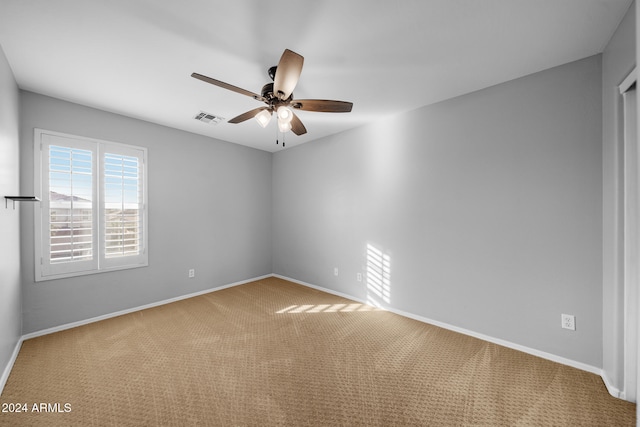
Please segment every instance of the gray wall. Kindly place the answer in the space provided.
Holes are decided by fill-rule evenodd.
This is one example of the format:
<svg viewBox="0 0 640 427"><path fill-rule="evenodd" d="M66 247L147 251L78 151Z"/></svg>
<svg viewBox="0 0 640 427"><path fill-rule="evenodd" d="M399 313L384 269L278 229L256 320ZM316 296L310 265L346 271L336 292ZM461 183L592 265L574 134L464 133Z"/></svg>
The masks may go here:
<svg viewBox="0 0 640 427"><path fill-rule="evenodd" d="M635 7L633 3L620 25L603 52L602 61L603 85L603 240L603 366L604 374L610 383L619 390L623 390L623 361L624 303L622 258L623 251L622 216L623 210L622 189L623 140L622 101L618 86L635 66L636 50L635 40L636 36Z"/></svg>
<svg viewBox="0 0 640 427"><path fill-rule="evenodd" d="M602 364L602 122L601 59L598 55L393 117L377 125L368 126L274 154L273 169L273 272L394 308L601 368ZM376 262L381 254L388 257L388 296L380 296L375 284L379 271L358 283L356 273L366 271L368 260ZM575 314L577 329L574 333L560 328L560 313ZM333 267L339 267L339 276L333 276Z"/></svg>
<svg viewBox="0 0 640 427"><path fill-rule="evenodd" d="M19 214L23 206L17 206L15 211L10 204L9 209L0 205L0 376L3 372L21 335L21 298ZM11 70L3 52L0 47L0 200L4 206L4 196L9 195L19 195L19 92Z"/></svg>
<svg viewBox="0 0 640 427"><path fill-rule="evenodd" d="M33 209L22 209L22 257L24 334L56 326L203 290L271 273L271 153L248 148L27 92L21 92L21 189L23 193L33 193L33 127L148 147L149 213L149 267L34 283L34 260ZM190 280L186 274L191 267L196 269L196 277Z"/></svg>

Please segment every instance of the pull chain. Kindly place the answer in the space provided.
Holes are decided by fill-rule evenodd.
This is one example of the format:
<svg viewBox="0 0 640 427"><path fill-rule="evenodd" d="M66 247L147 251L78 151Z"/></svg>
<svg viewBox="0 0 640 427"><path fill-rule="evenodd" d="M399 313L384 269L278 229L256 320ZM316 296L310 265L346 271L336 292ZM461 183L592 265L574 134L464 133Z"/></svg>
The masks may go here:
<svg viewBox="0 0 640 427"><path fill-rule="evenodd" d="M279 129L276 125L276 143L278 146L279 142L279 137L280 131L279 133ZM285 147L285 134L286 133L282 132L282 137L283 141L282 142L282 146Z"/></svg>

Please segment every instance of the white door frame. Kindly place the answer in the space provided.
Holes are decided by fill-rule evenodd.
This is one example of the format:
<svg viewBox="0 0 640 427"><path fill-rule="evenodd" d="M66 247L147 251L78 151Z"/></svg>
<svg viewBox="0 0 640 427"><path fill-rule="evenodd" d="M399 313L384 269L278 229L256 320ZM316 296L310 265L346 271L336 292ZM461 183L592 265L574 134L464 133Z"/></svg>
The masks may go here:
<svg viewBox="0 0 640 427"><path fill-rule="evenodd" d="M636 88L637 74L635 68L619 86L620 93L623 97L624 136L623 163L623 209L624 215L623 224L624 246L623 264L624 296L624 345L623 354L624 358L623 373L624 382L623 397L626 401L636 402L638 386L638 338L639 326L638 307L640 271L640 176L639 165L640 167L637 127L638 119L637 92Z"/></svg>

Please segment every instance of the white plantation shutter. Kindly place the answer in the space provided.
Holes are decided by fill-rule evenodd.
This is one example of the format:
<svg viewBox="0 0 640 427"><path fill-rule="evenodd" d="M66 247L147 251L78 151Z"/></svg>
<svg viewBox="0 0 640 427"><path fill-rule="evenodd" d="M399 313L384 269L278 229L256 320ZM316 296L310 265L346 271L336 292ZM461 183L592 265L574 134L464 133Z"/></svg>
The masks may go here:
<svg viewBox="0 0 640 427"><path fill-rule="evenodd" d="M146 259L145 244L145 212L144 167L145 151L134 147L110 144L105 147L101 159L102 168L101 183L103 207L101 214L101 241L100 245L104 256L103 264L108 267L144 263Z"/></svg>
<svg viewBox="0 0 640 427"><path fill-rule="evenodd" d="M93 205L92 200L94 199L92 182L93 178L93 151L49 145L49 213L50 217L49 228L49 244L51 263L73 262L79 260L91 260L93 256Z"/></svg>
<svg viewBox="0 0 640 427"><path fill-rule="evenodd" d="M41 135L42 170L42 182L40 210L40 236L35 236L41 240L35 247L41 249L41 253L36 255L36 266L41 266L41 274L45 276L55 276L94 271L98 266L98 260L95 254L97 229L96 223L97 215L96 182L94 175L96 168L96 151L94 146L81 140L70 138L62 138L58 135L45 134Z"/></svg>
<svg viewBox="0 0 640 427"><path fill-rule="evenodd" d="M34 146L40 154L36 160L36 185L40 185L41 204L36 220L36 281L148 265L146 246L146 149L139 147L84 138L36 129L34 141Z"/></svg>
<svg viewBox="0 0 640 427"><path fill-rule="evenodd" d="M105 210L105 254L106 258L133 255L138 255L140 251L140 213L142 205L140 198L139 177L140 168L137 157L126 156L106 153L104 159L104 171L105 179L104 188Z"/></svg>

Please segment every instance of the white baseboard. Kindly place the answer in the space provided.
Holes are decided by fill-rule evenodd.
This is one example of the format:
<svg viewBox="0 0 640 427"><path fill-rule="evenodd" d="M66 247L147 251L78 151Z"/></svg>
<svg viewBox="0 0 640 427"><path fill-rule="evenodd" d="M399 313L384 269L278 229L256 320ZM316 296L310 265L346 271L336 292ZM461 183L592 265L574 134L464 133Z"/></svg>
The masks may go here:
<svg viewBox="0 0 640 427"><path fill-rule="evenodd" d="M23 341L23 337L20 337L8 362L0 378L0 395L1 395L18 355Z"/></svg>
<svg viewBox="0 0 640 427"><path fill-rule="evenodd" d="M88 324L134 312L167 304L221 290L274 276L271 274L261 276L225 285L160 301L95 317L75 322L65 324L30 333L22 335L19 339L13 353L0 378L0 394L1 394L19 353L22 344L24 340L30 339Z"/></svg>
<svg viewBox="0 0 640 427"><path fill-rule="evenodd" d="M29 339L104 320L142 310L186 299L271 277L275 277L328 293L356 301L365 304L370 304L359 298L340 292L277 274L269 274L217 287L124 310L58 326L26 334L21 337L17 343L11 358L0 378L0 394L1 394L17 357L23 341ZM624 394L612 386L602 369L556 355L493 337L417 315L388 307L379 307L396 314L439 327L513 349L601 376L608 391L614 397L624 399Z"/></svg>
<svg viewBox="0 0 640 427"><path fill-rule="evenodd" d="M274 276L270 274L261 276L237 282L184 295L156 302L119 311L87 319L69 323L26 334L21 337L25 340L65 330L119 316L171 303L190 298L244 284Z"/></svg>
<svg viewBox="0 0 640 427"><path fill-rule="evenodd" d="M379 307L390 312L422 322L466 335L529 354L595 374L601 376L610 394L615 397L620 398L621 392L611 385L603 374L602 369L580 362L525 346L462 328L442 322L427 318L400 310L388 307ZM274 274L273 276L315 289L359 302L365 304L371 304L359 298L340 292L325 288L295 279L280 275Z"/></svg>
<svg viewBox="0 0 640 427"><path fill-rule="evenodd" d="M625 392L618 389L618 388L614 387L606 374L606 372L602 371L601 376L604 383L607 389L612 396L623 400L626 400L626 396Z"/></svg>

